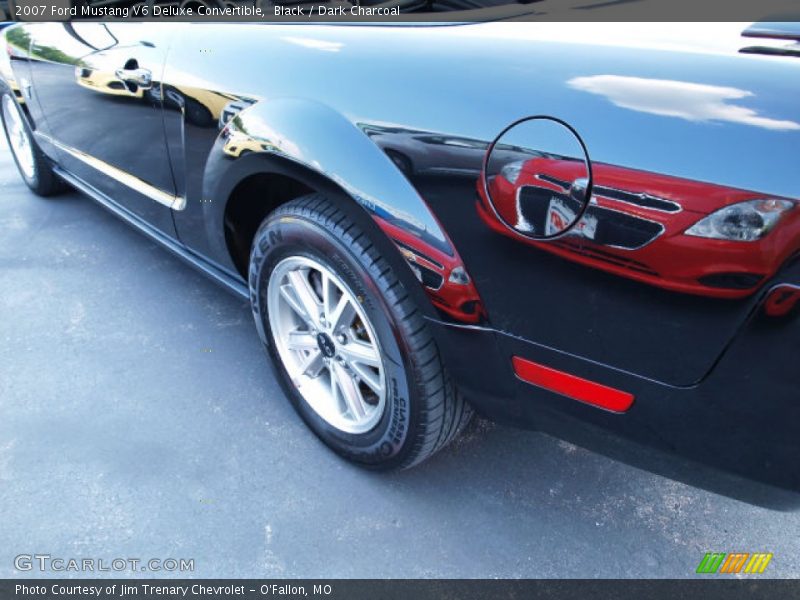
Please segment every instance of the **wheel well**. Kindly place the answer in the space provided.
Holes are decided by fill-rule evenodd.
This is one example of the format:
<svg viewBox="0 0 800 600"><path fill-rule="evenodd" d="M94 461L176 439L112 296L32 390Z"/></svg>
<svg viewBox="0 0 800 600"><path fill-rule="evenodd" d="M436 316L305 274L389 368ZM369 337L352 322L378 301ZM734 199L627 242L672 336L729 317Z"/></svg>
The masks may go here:
<svg viewBox="0 0 800 600"><path fill-rule="evenodd" d="M428 316L435 318L440 317L423 288L417 281L397 247L363 208L344 190L335 183L320 174L305 170L289 163L275 162L265 170L252 173L236 183L229 194L224 213L224 233L227 249L232 262L243 279L247 282L251 247L256 231L268 214L287 202L314 193L321 193L332 201L367 234L404 283L406 290L413 295L419 308Z"/></svg>
<svg viewBox="0 0 800 600"><path fill-rule="evenodd" d="M249 176L236 185L229 197L225 211L224 223L226 243L233 262L240 274L246 279L252 241L258 228L265 217L281 205L294 199L316 191L298 180L285 175L274 173L260 173Z"/></svg>

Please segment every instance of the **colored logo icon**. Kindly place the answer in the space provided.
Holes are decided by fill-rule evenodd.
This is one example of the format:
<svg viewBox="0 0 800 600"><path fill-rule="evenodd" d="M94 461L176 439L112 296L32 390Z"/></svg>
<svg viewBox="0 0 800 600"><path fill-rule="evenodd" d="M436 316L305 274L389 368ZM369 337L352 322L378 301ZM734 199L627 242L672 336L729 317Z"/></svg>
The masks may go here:
<svg viewBox="0 0 800 600"><path fill-rule="evenodd" d="M773 553L706 553L697 568L695 573L704 574L736 574L740 573L755 574L763 573L773 557Z"/></svg>

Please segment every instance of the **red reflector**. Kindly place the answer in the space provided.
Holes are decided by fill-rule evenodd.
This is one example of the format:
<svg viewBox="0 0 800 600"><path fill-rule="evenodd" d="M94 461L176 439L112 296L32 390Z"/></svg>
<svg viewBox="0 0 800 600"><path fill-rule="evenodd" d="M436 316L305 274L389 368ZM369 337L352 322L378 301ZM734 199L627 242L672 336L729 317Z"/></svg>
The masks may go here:
<svg viewBox="0 0 800 600"><path fill-rule="evenodd" d="M526 382L549 390L573 399L616 412L626 412L633 403L634 395L560 371L539 364L519 357L513 356L512 360L515 371L518 377Z"/></svg>

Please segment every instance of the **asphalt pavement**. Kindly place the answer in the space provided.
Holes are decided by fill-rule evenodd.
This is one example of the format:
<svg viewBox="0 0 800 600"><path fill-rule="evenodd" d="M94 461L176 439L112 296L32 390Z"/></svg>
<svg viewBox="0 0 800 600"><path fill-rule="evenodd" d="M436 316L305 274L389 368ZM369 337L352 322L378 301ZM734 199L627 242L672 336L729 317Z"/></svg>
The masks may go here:
<svg viewBox="0 0 800 600"><path fill-rule="evenodd" d="M761 508L648 473L538 433L510 429L479 420L455 444L416 469L392 474L368 473L341 460L320 443L295 415L269 368L246 305L83 196L73 192L53 199L37 199L21 182L4 141L0 143L0 577L38 577L80 574L15 570L16 555L41 554L64 558L194 559L193 573L147 572L142 576L250 577L692 577L705 552L771 552L775 555L764 576L800 577L800 512Z"/></svg>

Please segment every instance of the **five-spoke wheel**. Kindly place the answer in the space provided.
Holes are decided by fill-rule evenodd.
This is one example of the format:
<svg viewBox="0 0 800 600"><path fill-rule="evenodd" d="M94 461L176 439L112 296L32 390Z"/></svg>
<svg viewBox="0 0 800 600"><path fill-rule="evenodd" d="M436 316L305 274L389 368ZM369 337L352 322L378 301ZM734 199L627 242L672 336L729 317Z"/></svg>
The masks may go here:
<svg viewBox="0 0 800 600"><path fill-rule="evenodd" d="M385 378L377 337L357 299L340 278L324 265L307 257L296 256L283 259L273 270L268 285L268 309L271 327L275 333L277 349L295 386L312 408L331 425L347 433L363 433L373 428L382 415L385 405Z"/></svg>
<svg viewBox="0 0 800 600"><path fill-rule="evenodd" d="M469 420L471 412L446 372L428 323L409 291L419 284L396 251L353 207L346 209L316 192L286 203L268 215L257 230L251 248L248 279L252 310L263 342L275 366L279 380L294 408L316 435L338 453L359 464L378 469L404 468L419 463L452 440Z"/></svg>
<svg viewBox="0 0 800 600"><path fill-rule="evenodd" d="M47 158L34 137L28 122L28 118L23 108L24 104L20 104L11 91L4 91L0 100L0 113L5 134L15 162L22 178L28 187L36 194L42 196L49 196L64 190L67 186L63 180L55 173L51 161Z"/></svg>
<svg viewBox="0 0 800 600"><path fill-rule="evenodd" d="M6 128L9 144L22 174L31 179L35 177L35 164L33 150L28 132L24 125L23 118L18 108L11 95L5 94L3 98L2 106L3 118Z"/></svg>

